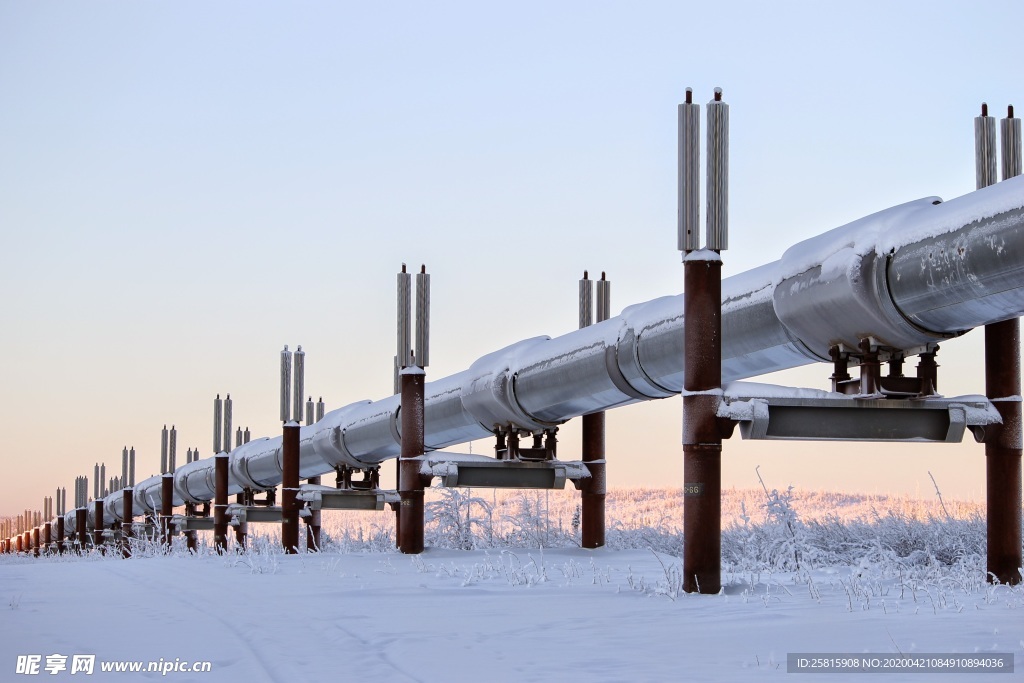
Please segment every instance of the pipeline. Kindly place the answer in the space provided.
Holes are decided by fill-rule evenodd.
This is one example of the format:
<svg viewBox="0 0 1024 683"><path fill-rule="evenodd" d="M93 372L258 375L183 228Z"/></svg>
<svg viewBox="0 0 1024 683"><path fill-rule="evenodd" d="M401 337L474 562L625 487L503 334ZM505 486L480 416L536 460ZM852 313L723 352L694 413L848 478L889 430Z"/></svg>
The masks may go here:
<svg viewBox="0 0 1024 683"><path fill-rule="evenodd" d="M1024 315L1024 178L1014 178L946 202L932 196L890 208L794 245L778 260L722 281L722 380L727 382L827 360L833 346L854 350L865 337L891 352L912 356L972 328ZM678 394L683 386L683 297L678 294L627 307L617 317L559 336L529 338L479 358L468 369L425 385L425 442L428 451L491 436L498 427L538 433L585 414ZM400 454L399 395L359 402L331 411L300 431L300 478L325 474L338 466L369 468ZM232 449L226 438L222 449L230 452L229 493L271 488L282 482L281 436L251 440ZM215 498L215 457L185 463L173 472L173 504L204 503ZM158 514L161 506L161 476L153 476L134 486L134 513ZM124 495L107 495L103 508L104 525L123 520ZM74 528L74 512L67 511L66 526Z"/></svg>

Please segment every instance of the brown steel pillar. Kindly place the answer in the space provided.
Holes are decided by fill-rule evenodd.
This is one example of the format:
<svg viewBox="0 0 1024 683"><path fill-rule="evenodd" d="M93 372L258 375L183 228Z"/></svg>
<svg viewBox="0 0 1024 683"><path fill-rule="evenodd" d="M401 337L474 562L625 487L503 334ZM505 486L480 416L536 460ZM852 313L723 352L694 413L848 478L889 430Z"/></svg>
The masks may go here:
<svg viewBox="0 0 1024 683"><path fill-rule="evenodd" d="M294 554L298 553L299 537L299 514L301 506L298 499L299 483L299 445L300 427L297 422L289 422L283 426L282 461L282 527L281 536L283 548L287 554Z"/></svg>
<svg viewBox="0 0 1024 683"><path fill-rule="evenodd" d="M186 540L186 548L193 553L197 551L197 532L193 529L187 529L184 533ZM191 519L195 517L195 504L190 502L185 502L186 512L186 516Z"/></svg>
<svg viewBox="0 0 1024 683"><path fill-rule="evenodd" d="M94 547L102 552L103 548L104 514L103 509L103 499L94 500Z"/></svg>
<svg viewBox="0 0 1024 683"><path fill-rule="evenodd" d="M307 519L307 524L306 531L307 551L319 551L320 547L321 527L321 510L317 509L310 509L310 515ZM321 485L321 476L307 478L307 484L317 485Z"/></svg>
<svg viewBox="0 0 1024 683"><path fill-rule="evenodd" d="M417 458L424 454L424 395L425 375L420 368L410 367L403 370L401 376L401 455L399 465L400 478L399 547L401 552L407 554L418 554L424 551L424 489L419 472L421 463Z"/></svg>
<svg viewBox="0 0 1024 683"><path fill-rule="evenodd" d="M221 452L215 456L215 488L214 511L214 546L218 553L224 553L227 548L227 530L228 522L227 518L228 498L228 473L229 457L227 453Z"/></svg>
<svg viewBox="0 0 1024 683"><path fill-rule="evenodd" d="M35 557L40 557L40 531L38 527L37 527L32 530L32 541L33 553Z"/></svg>
<svg viewBox="0 0 1024 683"><path fill-rule="evenodd" d="M50 553L50 548L52 541L52 522L46 522L43 527L43 531L42 548L44 553Z"/></svg>
<svg viewBox="0 0 1024 683"><path fill-rule="evenodd" d="M1021 394L1020 331L1019 319L1013 319L985 326L986 396L991 400L1002 418L1002 424L986 430L985 442L987 493L987 567L989 580L1009 584L1021 583L1022 547L1021 509L1022 505L1022 417Z"/></svg>
<svg viewBox="0 0 1024 683"><path fill-rule="evenodd" d="M163 544L169 550L172 543L172 527L171 522L173 511L173 474L168 472L162 475L160 526L163 537Z"/></svg>
<svg viewBox="0 0 1024 683"><path fill-rule="evenodd" d="M84 553L86 549L87 527L87 512L86 508L76 508L76 543L79 553Z"/></svg>
<svg viewBox="0 0 1024 683"><path fill-rule="evenodd" d="M129 558L131 555L130 541L132 537L133 507L133 489L129 487L124 489L123 494L123 515L121 541L121 547L123 558Z"/></svg>
<svg viewBox="0 0 1024 683"><path fill-rule="evenodd" d="M585 548L597 548L605 545L605 510L606 488L605 439L605 412L599 412L582 416L582 459L592 475L582 480L581 485L581 545Z"/></svg>
<svg viewBox="0 0 1024 683"><path fill-rule="evenodd" d="M23 550L24 544L23 540L24 534L19 534L16 538L16 552L20 554Z"/></svg>
<svg viewBox="0 0 1024 683"><path fill-rule="evenodd" d="M65 551L65 518L63 514L57 517L56 538L56 549L59 554L63 554Z"/></svg>
<svg viewBox="0 0 1024 683"><path fill-rule="evenodd" d="M706 250L688 254L684 263L684 326L685 344L683 409L684 477L684 591L717 594L721 587L721 463L722 437L717 418L718 392L721 386L721 259L716 253Z"/></svg>

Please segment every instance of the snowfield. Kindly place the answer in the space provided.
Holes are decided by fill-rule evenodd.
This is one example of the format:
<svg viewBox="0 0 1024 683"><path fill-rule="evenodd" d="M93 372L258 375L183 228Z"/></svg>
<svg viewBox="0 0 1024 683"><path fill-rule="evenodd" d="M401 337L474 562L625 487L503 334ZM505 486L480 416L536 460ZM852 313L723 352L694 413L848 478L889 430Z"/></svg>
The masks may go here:
<svg viewBox="0 0 1024 683"><path fill-rule="evenodd" d="M387 547L384 536L358 544L333 540L321 554L281 555L271 534L254 539L246 553L217 556L204 545L198 556L157 554L153 545L141 544L131 561L110 556L32 558L4 556L0 561L0 680L60 680L275 681L632 681L865 680L862 673L806 675L787 672L787 653L910 655L916 653L1011 654L1016 672L985 675L893 673L869 676L875 681L995 681L1024 679L1024 588L987 585L970 542L956 541L965 551L945 563L934 539L978 534L962 520L924 519L920 528L898 526L899 514L846 524L833 517L833 527L802 523L784 494L771 492L756 524L748 519L730 527L723 540L726 589L713 597L680 593L681 561L674 555L645 548L585 550L571 547L454 549L432 548L420 556L404 556ZM210 662L210 672L102 672L102 662ZM46 656L95 654L95 673L45 672ZM824 543L842 556L840 545L855 548L844 562L821 564L817 547ZM40 673L17 675L18 657L41 654ZM877 550L864 552L863 535L875 535ZM899 530L922 548L899 547ZM668 545L673 537L667 528L660 538ZM435 505L435 524L445 517Z"/></svg>

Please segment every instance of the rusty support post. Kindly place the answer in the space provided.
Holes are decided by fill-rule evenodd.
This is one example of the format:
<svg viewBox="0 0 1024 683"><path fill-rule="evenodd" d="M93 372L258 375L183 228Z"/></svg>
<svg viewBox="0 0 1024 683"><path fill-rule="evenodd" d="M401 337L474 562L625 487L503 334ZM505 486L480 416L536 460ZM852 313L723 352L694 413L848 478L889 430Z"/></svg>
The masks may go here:
<svg viewBox="0 0 1024 683"><path fill-rule="evenodd" d="M167 472L162 475L161 486L161 504L160 525L164 546L169 550L172 543L172 535L171 520L173 512L173 474Z"/></svg>
<svg viewBox="0 0 1024 683"><path fill-rule="evenodd" d="M987 568L989 580L1009 584L1021 583L1022 549L1022 416L1021 393L1020 330L1019 318L985 326L986 395L994 404L1003 422L985 433L987 508Z"/></svg>
<svg viewBox="0 0 1024 683"><path fill-rule="evenodd" d="M228 479L228 473L229 457L227 453L222 451L215 456L215 489L214 512L214 546L218 553L225 553L227 546L227 537Z"/></svg>
<svg viewBox="0 0 1024 683"><path fill-rule="evenodd" d="M102 552L103 546L104 517L103 504L103 498L94 501L94 522L93 537L94 547Z"/></svg>
<svg viewBox="0 0 1024 683"><path fill-rule="evenodd" d="M582 416L582 459L590 472L590 476L581 482L581 547L586 548L597 548L605 545L606 466L605 459L605 412L598 412Z"/></svg>
<svg viewBox="0 0 1024 683"><path fill-rule="evenodd" d="M187 529L184 533L186 540L186 546L187 550L193 553L197 551L197 532L193 529ZM196 515L195 504L190 502L185 502L186 516L193 519Z"/></svg>
<svg viewBox="0 0 1024 683"><path fill-rule="evenodd" d="M62 514L57 517L56 536L56 549L59 555L65 553L65 516Z"/></svg>
<svg viewBox="0 0 1024 683"><path fill-rule="evenodd" d="M683 587L686 592L718 593L721 586L721 463L722 437L716 417L721 386L721 277L722 261L717 253L706 250L689 253L684 260L684 315L685 319L683 417L684 471L684 570Z"/></svg>
<svg viewBox="0 0 1024 683"><path fill-rule="evenodd" d="M401 388L401 455L399 465L400 492L399 529L399 547L401 552L407 554L418 554L424 551L424 488L419 471L421 463L418 458L424 453L424 395L425 375L420 368L413 366L403 370L400 376Z"/></svg>
<svg viewBox="0 0 1024 683"><path fill-rule="evenodd" d="M38 558L41 554L40 549L40 531L38 527L35 527L32 531L32 539L33 555Z"/></svg>
<svg viewBox="0 0 1024 683"><path fill-rule="evenodd" d="M49 554L52 541L52 522L46 522L43 527L42 547L44 554Z"/></svg>
<svg viewBox="0 0 1024 683"><path fill-rule="evenodd" d="M290 421L283 426L282 457L282 526L281 537L283 548L287 554L294 554L298 552L299 537L298 530L299 514L301 505L298 499L299 483L299 447L300 425L294 421Z"/></svg>
<svg viewBox="0 0 1024 683"><path fill-rule="evenodd" d="M121 547L122 555L125 559L131 557L131 546L130 542L133 536L132 527L134 514L133 509L133 490L130 486L123 490L123 512L121 534Z"/></svg>
<svg viewBox="0 0 1024 683"><path fill-rule="evenodd" d="M321 510L317 509L312 509L308 518L306 527L307 535L307 551L320 551L321 526ZM307 483L313 485L321 485L321 476L307 478Z"/></svg>
<svg viewBox="0 0 1024 683"><path fill-rule="evenodd" d="M76 508L76 543L79 554L84 553L86 549L87 521L87 511L85 507Z"/></svg>
<svg viewBox="0 0 1024 683"><path fill-rule="evenodd" d="M23 540L24 534L20 534L15 538L16 552L19 554L23 552Z"/></svg>

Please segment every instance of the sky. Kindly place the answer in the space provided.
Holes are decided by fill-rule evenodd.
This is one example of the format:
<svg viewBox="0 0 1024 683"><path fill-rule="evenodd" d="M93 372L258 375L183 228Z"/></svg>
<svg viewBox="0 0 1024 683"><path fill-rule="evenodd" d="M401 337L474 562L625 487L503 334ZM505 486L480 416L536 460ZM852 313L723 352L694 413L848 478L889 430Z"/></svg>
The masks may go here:
<svg viewBox="0 0 1024 683"><path fill-rule="evenodd" d="M160 428L177 425L180 463L188 446L211 455L213 397L231 393L235 422L258 436L278 434L278 354L284 344L306 350L306 388L331 408L391 393L396 273L404 261L432 272L430 379L458 372L486 353L530 336L563 334L577 326L577 282L585 268L612 280L612 310L683 290L676 241L676 108L689 85L701 103L720 85L731 108L730 249L724 256L726 276L778 258L790 244L900 202L935 195L948 199L974 190L973 120L984 100L1000 115L1024 93L1024 81L1012 49L1020 40L1014 3L869 3L827 8L819 3L518 3L183 2L0 2L0 436L0 514L17 514L103 461L116 470L124 445L138 450L138 480L158 471ZM724 486L757 486L757 465L769 485L932 496L931 471L946 497L984 498L983 447L741 443L737 437L725 444ZM682 484L681 401L677 398L614 410L608 417L609 486ZM983 392L980 331L942 346L939 389L948 395ZM766 381L826 388L831 368L821 365L770 377ZM577 423L562 428L561 458L579 449Z"/></svg>

